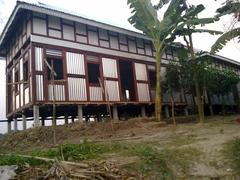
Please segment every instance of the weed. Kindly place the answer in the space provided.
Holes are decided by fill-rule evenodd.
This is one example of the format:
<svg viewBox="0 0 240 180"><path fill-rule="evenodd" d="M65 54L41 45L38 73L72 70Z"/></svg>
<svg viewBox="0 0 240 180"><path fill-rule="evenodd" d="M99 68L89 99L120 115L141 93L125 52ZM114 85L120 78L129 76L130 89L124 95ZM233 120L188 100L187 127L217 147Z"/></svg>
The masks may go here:
<svg viewBox="0 0 240 180"><path fill-rule="evenodd" d="M28 164L32 166L47 165L48 163L42 160L37 160L39 159L25 157L14 155L0 155L0 166L3 165L18 165L16 166L21 167L25 164Z"/></svg>
<svg viewBox="0 0 240 180"><path fill-rule="evenodd" d="M62 159L62 155L64 158L64 160L68 160L79 161L93 159L99 158L102 154L116 151L121 148L121 146L117 144L105 144L86 142L84 142L80 144L65 144L56 148L52 149L42 150L36 150L31 153L31 155L36 156L40 156L44 157Z"/></svg>

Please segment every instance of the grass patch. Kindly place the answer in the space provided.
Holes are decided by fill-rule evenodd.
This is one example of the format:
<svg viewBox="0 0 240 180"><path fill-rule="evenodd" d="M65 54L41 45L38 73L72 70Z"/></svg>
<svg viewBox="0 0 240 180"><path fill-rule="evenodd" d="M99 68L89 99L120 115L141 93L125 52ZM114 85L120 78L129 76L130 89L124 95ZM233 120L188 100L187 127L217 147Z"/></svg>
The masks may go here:
<svg viewBox="0 0 240 180"><path fill-rule="evenodd" d="M128 151L129 155L137 156L139 157L141 161L134 164L129 165L129 166L125 168L128 168L136 171L144 176L146 176L156 179L154 178L163 179L173 179L173 174L171 170L168 165L166 157L163 153L161 153L155 148L148 145L138 144L139 145L134 145L129 147Z"/></svg>
<svg viewBox="0 0 240 180"><path fill-rule="evenodd" d="M166 157L171 165L172 169L176 170L175 171L179 172L183 175L187 175L189 172L190 167L197 161L200 159L200 155L203 153L199 151L199 149L192 147L185 147L187 148L169 149L165 150L165 153Z"/></svg>
<svg viewBox="0 0 240 180"><path fill-rule="evenodd" d="M14 155L0 155L0 166L7 165L17 165L18 167L22 167L23 165L28 164L35 167L37 166L48 165L48 163L42 160L37 160L39 159L25 157Z"/></svg>
<svg viewBox="0 0 240 180"><path fill-rule="evenodd" d="M64 158L64 160L69 161L79 161L92 159L96 159L106 153L110 153L118 150L122 148L119 144L105 144L86 142L84 142L80 144L68 144L60 145L56 148L49 149L43 150L36 150L31 153L32 156L36 156L52 158L56 158L60 160L62 160L62 155Z"/></svg>
<svg viewBox="0 0 240 180"><path fill-rule="evenodd" d="M224 151L223 149L224 156L232 162L237 171L240 171L240 138L237 138L228 142L224 145Z"/></svg>

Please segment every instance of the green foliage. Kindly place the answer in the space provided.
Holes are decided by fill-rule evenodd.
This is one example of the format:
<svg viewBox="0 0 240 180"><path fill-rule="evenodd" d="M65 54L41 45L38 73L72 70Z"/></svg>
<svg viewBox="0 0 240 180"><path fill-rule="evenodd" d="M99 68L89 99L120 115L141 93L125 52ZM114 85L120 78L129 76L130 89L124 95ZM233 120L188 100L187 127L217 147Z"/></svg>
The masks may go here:
<svg viewBox="0 0 240 180"><path fill-rule="evenodd" d="M181 84L180 81L180 73L179 68L180 68L178 64L173 62L170 62L167 67L166 70L166 85L167 93L168 91L171 95L174 91L179 91L180 89Z"/></svg>
<svg viewBox="0 0 240 180"><path fill-rule="evenodd" d="M239 0L227 0L223 6L217 9L217 13L219 13L215 16L219 17L230 14L235 13L233 14L238 13L240 12L240 4Z"/></svg>
<svg viewBox="0 0 240 180"><path fill-rule="evenodd" d="M36 159L35 158L31 158L25 157L15 155L11 154L13 155L0 155L0 166L7 165L16 165L20 167L21 167L25 164L28 164L32 166L47 165L47 163L45 161Z"/></svg>
<svg viewBox="0 0 240 180"><path fill-rule="evenodd" d="M211 48L211 53L215 53L219 51L231 40L237 37L240 37L240 28L237 28L233 29L227 32L220 36Z"/></svg>
<svg viewBox="0 0 240 180"><path fill-rule="evenodd" d="M208 90L211 94L215 94L223 96L228 94L228 93L232 91L233 87L235 87L240 80L240 77L234 72L230 70L225 69L223 70L219 70L215 68L210 68L206 69L206 76L207 74L206 85Z"/></svg>
<svg viewBox="0 0 240 180"><path fill-rule="evenodd" d="M36 156L40 156L44 157L53 158L62 159L62 155L64 158L64 160L71 160L78 161L91 159L95 159L99 157L103 154L106 153L111 152L117 149L121 149L121 146L117 144L103 144L87 142L83 142L85 143L77 144L66 144L53 149L41 150L37 150L33 151L31 155Z"/></svg>
<svg viewBox="0 0 240 180"><path fill-rule="evenodd" d="M223 16L226 15L234 14L235 18L239 21L240 21L240 1L238 0L229 0L225 2L225 4L221 7L216 10L217 14L218 15L214 16L218 18ZM239 39L240 35L240 28L238 27L233 29L232 29L220 36L217 40L212 46L211 49L211 53L215 53L219 51L231 40L238 37Z"/></svg>

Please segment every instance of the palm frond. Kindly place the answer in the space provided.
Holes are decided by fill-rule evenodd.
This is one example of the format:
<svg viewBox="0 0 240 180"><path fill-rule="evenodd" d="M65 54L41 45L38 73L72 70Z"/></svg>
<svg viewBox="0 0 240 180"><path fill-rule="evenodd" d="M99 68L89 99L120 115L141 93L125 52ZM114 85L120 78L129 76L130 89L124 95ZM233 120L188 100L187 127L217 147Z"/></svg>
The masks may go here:
<svg viewBox="0 0 240 180"><path fill-rule="evenodd" d="M211 48L211 53L215 53L219 51L231 40L237 37L240 37L240 28L237 28L233 29L227 32L220 36Z"/></svg>

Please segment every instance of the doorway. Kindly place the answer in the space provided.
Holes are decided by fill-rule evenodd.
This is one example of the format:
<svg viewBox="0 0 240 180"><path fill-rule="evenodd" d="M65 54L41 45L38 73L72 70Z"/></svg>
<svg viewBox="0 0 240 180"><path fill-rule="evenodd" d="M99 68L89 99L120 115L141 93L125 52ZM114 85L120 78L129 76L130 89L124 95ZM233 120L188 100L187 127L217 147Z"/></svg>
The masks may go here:
<svg viewBox="0 0 240 180"><path fill-rule="evenodd" d="M135 87L134 85L133 70L132 62L123 60L120 60L119 63L120 75L121 83L121 87L123 99L123 101L134 101L136 100Z"/></svg>

